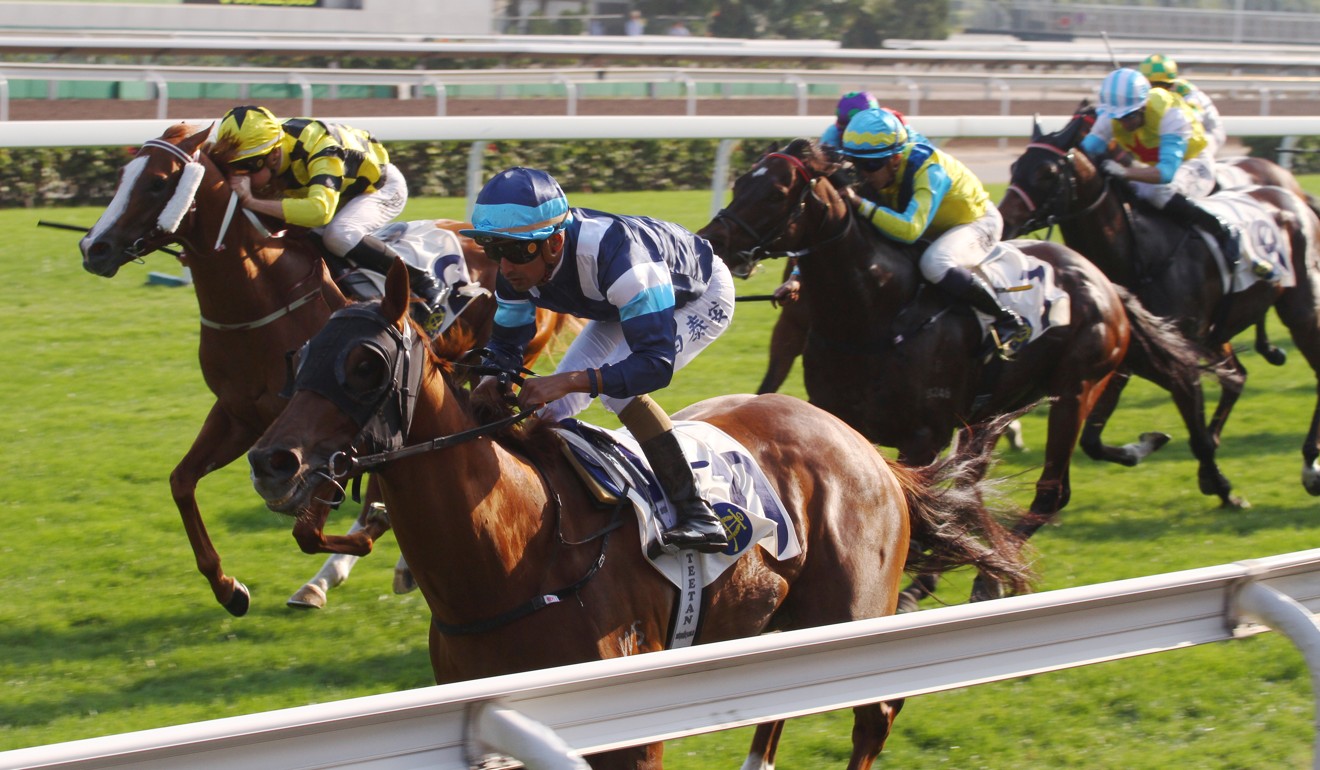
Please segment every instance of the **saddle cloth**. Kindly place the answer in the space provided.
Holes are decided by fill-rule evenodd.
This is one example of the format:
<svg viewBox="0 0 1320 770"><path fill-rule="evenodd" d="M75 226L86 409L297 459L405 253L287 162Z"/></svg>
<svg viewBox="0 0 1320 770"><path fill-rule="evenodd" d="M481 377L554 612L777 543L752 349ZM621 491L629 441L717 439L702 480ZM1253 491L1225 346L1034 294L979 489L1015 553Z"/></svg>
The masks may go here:
<svg viewBox="0 0 1320 770"><path fill-rule="evenodd" d="M1257 185L1254 178L1241 168L1225 161L1228 159L1217 159L1213 171L1217 190L1229 190Z"/></svg>
<svg viewBox="0 0 1320 770"><path fill-rule="evenodd" d="M1029 341L1033 341L1050 328L1069 325L1071 319L1070 296L1055 284L1054 266L1026 254L1012 241L999 243L975 269L996 292L1002 304L1015 311L1031 324L1032 334ZM987 335L995 318L978 310L975 313L981 325L983 333Z"/></svg>
<svg viewBox="0 0 1320 770"><path fill-rule="evenodd" d="M390 246L412 267L433 273L443 286L449 289L443 302L444 319L436 336L449 328L474 297L488 295L490 291L471 279L458 235L440 227L432 220L416 220L405 222L393 222L371 234ZM383 297L385 287L384 274L359 266L358 271L372 282Z"/></svg>
<svg viewBox="0 0 1320 770"><path fill-rule="evenodd" d="M696 476L698 492L711 504L729 534L730 546L725 552L710 554L684 552L685 558L665 553L650 561L655 568L680 590L688 586L692 577L688 563L693 555L700 560L701 588L711 583L754 546L759 545L778 560L793 558L801 552L794 526L767 477L744 447L723 431L707 423L695 421L675 421L673 430ZM565 442L580 471L590 474L589 485L593 482L619 498L626 498L631 504L643 533L642 550L645 557L649 542L658 537L662 528L674 525L675 516L638 443L626 430L611 431L567 418L554 429ZM627 460L628 467L620 467L620 458Z"/></svg>
<svg viewBox="0 0 1320 770"><path fill-rule="evenodd" d="M1241 254L1235 271L1230 271L1217 241L1212 235L1198 231L1214 255L1219 266L1223 289L1227 293L1243 291L1262 279L1253 272L1251 254L1275 264L1277 277L1273 283L1284 288L1297 285L1291 257L1291 242L1275 220L1272 210L1246 193L1239 191L1223 191L1195 202L1239 229Z"/></svg>

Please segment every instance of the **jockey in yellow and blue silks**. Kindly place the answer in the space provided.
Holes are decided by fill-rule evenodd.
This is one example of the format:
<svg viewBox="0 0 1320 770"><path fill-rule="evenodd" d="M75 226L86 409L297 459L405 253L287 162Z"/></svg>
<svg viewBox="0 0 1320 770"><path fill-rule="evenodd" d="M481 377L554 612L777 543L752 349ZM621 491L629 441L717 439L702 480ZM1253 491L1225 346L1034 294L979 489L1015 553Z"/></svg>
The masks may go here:
<svg viewBox="0 0 1320 770"><path fill-rule="evenodd" d="M541 417L558 420L578 414L597 396L636 438L673 505L679 521L662 535L663 545L714 553L727 548L727 533L712 509L698 496L692 471L672 430L670 419L648 394L668 386L672 376L728 328L735 307L732 277L722 260L715 257L709 242L678 225L646 217L618 215L570 206L559 184L543 170L515 167L496 174L480 191L471 214L472 227L459 232L474 238L499 265L494 326L488 345L488 362L506 371L520 367L523 350L535 333L535 309L541 307L588 320L551 375L526 379L517 396L523 409L544 405ZM490 404L503 399L500 380L490 375L479 381L472 398Z"/></svg>
<svg viewBox="0 0 1320 770"><path fill-rule="evenodd" d="M972 270L988 256L1003 235L1003 219L978 178L954 157L924 142L913 142L901 121L886 109L873 109L860 112L851 120L844 134L843 153L850 159L867 185L855 196L857 212L887 238L909 244L924 238L933 238L918 262L923 277L954 297L993 317L995 334L1001 357L1011 358L1031 336L1031 326L1016 313L1002 304L993 288Z"/></svg>
<svg viewBox="0 0 1320 770"><path fill-rule="evenodd" d="M1213 149L1195 112L1176 92L1153 88L1138 70L1125 68L1113 71L1102 81L1097 121L1079 146L1093 160L1104 158L1099 165L1105 173L1130 182L1136 195L1155 207L1188 224L1200 227L1214 236L1230 264L1237 264L1240 251L1238 230L1191 200L1208 196L1215 188ZM1112 158L1105 158L1111 141L1132 154L1142 165L1124 166ZM1272 264L1253 255L1253 268L1260 277L1272 278L1274 268Z"/></svg>
<svg viewBox="0 0 1320 770"><path fill-rule="evenodd" d="M1170 90L1180 95L1187 104L1195 110L1207 137L1212 143L1211 154L1216 155L1226 142L1226 132L1219 112L1209 95L1186 79L1179 76L1178 66L1174 58L1159 54L1151 54L1138 65L1138 70L1147 80L1152 88Z"/></svg>
<svg viewBox="0 0 1320 770"><path fill-rule="evenodd" d="M232 187L245 208L313 231L321 237L333 272L342 273L347 267L340 258L385 273L396 255L394 249L371 234L400 215L409 195L404 175L390 162L386 148L367 131L308 118L277 119L267 108L256 106L241 106L229 110L221 120L216 139L217 156L222 158ZM435 276L409 266L412 290L427 304L417 319L431 333L443 319L443 288Z"/></svg>

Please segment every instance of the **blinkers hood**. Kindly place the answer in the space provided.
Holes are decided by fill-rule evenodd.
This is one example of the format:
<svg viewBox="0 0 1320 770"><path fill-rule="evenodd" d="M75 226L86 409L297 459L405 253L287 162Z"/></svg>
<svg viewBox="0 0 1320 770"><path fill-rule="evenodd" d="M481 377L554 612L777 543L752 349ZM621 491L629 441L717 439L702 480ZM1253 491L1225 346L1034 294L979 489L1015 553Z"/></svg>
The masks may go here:
<svg viewBox="0 0 1320 770"><path fill-rule="evenodd" d="M295 391L308 390L328 399L361 429L353 442L354 449L360 452L390 451L402 447L412 418L423 368L419 361L414 365L414 356L424 355L422 338L407 324L402 333L377 312L378 302L346 307L333 314L323 329L308 342L302 353L293 382ZM370 390L358 392L349 389L345 364L350 352L363 347L379 358L386 376Z"/></svg>

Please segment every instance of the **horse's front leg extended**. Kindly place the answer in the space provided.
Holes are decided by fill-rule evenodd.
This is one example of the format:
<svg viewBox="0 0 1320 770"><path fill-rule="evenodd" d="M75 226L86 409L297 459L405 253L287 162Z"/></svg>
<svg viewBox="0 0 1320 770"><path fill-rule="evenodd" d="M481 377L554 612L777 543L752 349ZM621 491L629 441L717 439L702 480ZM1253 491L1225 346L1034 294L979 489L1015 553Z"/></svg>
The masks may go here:
<svg viewBox="0 0 1320 770"><path fill-rule="evenodd" d="M1172 438L1167 434L1160 432L1146 432L1141 434L1138 441L1118 447L1106 445L1102 437L1104 428L1116 409L1122 393L1129 381L1130 373L1120 372L1111 378L1092 409L1081 432L1080 445L1087 456L1095 460L1111 462L1130 467L1139 464L1145 457L1163 447Z"/></svg>
<svg viewBox="0 0 1320 770"><path fill-rule="evenodd" d="M808 324L805 302L800 298L797 302L784 306L773 328L770 343L768 368L763 380L757 390L758 394L777 392L786 380L796 359L801 355L806 345Z"/></svg>
<svg viewBox="0 0 1320 770"><path fill-rule="evenodd" d="M365 553L349 552L337 552L328 558L316 574L285 601L289 607L321 609L325 606L329 590L345 582L358 558L372 550L374 542L391 527L380 497L379 488L373 477L369 484L366 498L361 512L345 537L323 537L323 527L329 511L328 506L319 506L315 520L305 515L296 520L293 532L301 547L319 549L336 544L355 549L365 546ZM395 593L405 593L415 586L403 560L396 568ZM400 569L405 571L404 578L399 575Z"/></svg>
<svg viewBox="0 0 1320 770"><path fill-rule="evenodd" d="M225 466L244 454L258 437L229 416L217 403L211 409L194 443L170 475L171 491L195 557L198 570L209 582L216 600L235 616L244 616L250 605L250 593L242 583L224 574L219 556L210 539L196 502L195 492L200 479L212 471Z"/></svg>

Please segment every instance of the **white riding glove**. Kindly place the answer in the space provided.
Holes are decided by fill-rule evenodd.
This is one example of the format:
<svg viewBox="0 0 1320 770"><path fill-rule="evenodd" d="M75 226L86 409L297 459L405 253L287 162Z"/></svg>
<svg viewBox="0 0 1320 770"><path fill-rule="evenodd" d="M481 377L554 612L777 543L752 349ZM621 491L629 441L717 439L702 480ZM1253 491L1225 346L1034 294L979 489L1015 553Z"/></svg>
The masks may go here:
<svg viewBox="0 0 1320 770"><path fill-rule="evenodd" d="M1107 175L1122 179L1127 178L1127 168L1117 161L1113 159L1105 159L1101 165L1102 171Z"/></svg>

